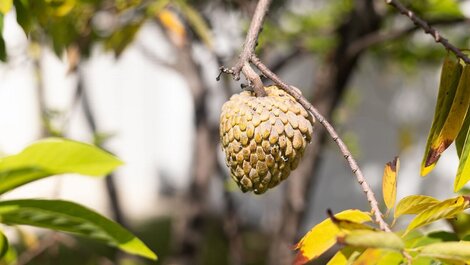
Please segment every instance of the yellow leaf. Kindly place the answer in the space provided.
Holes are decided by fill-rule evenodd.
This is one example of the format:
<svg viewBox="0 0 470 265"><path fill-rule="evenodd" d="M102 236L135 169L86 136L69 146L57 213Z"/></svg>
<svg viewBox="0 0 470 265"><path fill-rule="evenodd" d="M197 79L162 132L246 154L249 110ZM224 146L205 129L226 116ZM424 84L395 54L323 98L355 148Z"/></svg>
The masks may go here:
<svg viewBox="0 0 470 265"><path fill-rule="evenodd" d="M440 201L432 197L423 195L412 195L406 197L399 201L399 202L396 207L394 214L394 219L395 219L402 215L407 214L418 214L420 213L431 206L432 206L440 202Z"/></svg>
<svg viewBox="0 0 470 265"><path fill-rule="evenodd" d="M395 251L391 251L383 250L383 253L379 260L378 260L376 265L398 265L407 264L403 262L403 258L404 259L401 253Z"/></svg>
<svg viewBox="0 0 470 265"><path fill-rule="evenodd" d="M404 249L405 245L402 239L397 235L391 232L376 231L368 230L355 230L345 235L341 235L337 238L339 243L348 245L353 247L364 248L376 248L396 250L398 251Z"/></svg>
<svg viewBox="0 0 470 265"><path fill-rule="evenodd" d="M421 175L425 176L434 168L435 164L427 165L427 158L430 151L431 145L439 134L449 113L459 81L460 76L462 71L462 67L459 62L449 57L449 54L444 61L441 73L439 89L434 116L430 131L429 133L421 167Z"/></svg>
<svg viewBox="0 0 470 265"><path fill-rule="evenodd" d="M465 65L461 74L453 102L448 115L442 129L436 139L432 142L430 150L426 159L426 166L437 163L440 156L455 139L459 133L464 121L470 102L470 66Z"/></svg>
<svg viewBox="0 0 470 265"><path fill-rule="evenodd" d="M186 32L185 27L183 23L176 13L169 9L165 8L157 13L158 18L163 26L167 31L171 40L176 46L181 47L186 43Z"/></svg>
<svg viewBox="0 0 470 265"><path fill-rule="evenodd" d="M405 235L412 230L417 228L431 223L437 220L442 219L446 219L451 218L463 211L467 207L468 203L462 195L458 197L449 199L433 205L429 207L416 216L411 222L408 226L405 232Z"/></svg>
<svg viewBox="0 0 470 265"><path fill-rule="evenodd" d="M386 205L389 210L394 207L396 199L397 187L397 177L400 165L399 158L395 157L393 161L387 163L384 169L382 186L383 190L383 198Z"/></svg>
<svg viewBox="0 0 470 265"><path fill-rule="evenodd" d="M446 242L436 243L428 245L418 248L419 256L435 258L448 260L453 261L470 262L470 241L460 241L458 242Z"/></svg>
<svg viewBox="0 0 470 265"><path fill-rule="evenodd" d="M377 260L382 256L382 251L381 249L377 249L369 248L371 249L367 249L351 264L356 265L375 265Z"/></svg>
<svg viewBox="0 0 470 265"><path fill-rule="evenodd" d="M353 257L356 256L360 255L360 252L350 247L344 247L344 248L340 250L331 258L327 264L328 265L347 265L349 260Z"/></svg>
<svg viewBox="0 0 470 265"><path fill-rule="evenodd" d="M387 250L386 249L368 248L356 259L352 261L350 259L346 265L352 264L353 265L403 265L403 256L399 252Z"/></svg>
<svg viewBox="0 0 470 265"><path fill-rule="evenodd" d="M304 264L309 261L318 257L334 245L337 237L341 232L340 228L329 218L314 226L296 245L294 249L298 249L299 251L294 262L297 265ZM371 219L370 214L359 210L346 210L335 215L335 217L342 220L346 220L358 223L369 222Z"/></svg>
<svg viewBox="0 0 470 265"><path fill-rule="evenodd" d="M0 14L4 14L8 13L11 9L13 5L13 0L1 0L0 3Z"/></svg>

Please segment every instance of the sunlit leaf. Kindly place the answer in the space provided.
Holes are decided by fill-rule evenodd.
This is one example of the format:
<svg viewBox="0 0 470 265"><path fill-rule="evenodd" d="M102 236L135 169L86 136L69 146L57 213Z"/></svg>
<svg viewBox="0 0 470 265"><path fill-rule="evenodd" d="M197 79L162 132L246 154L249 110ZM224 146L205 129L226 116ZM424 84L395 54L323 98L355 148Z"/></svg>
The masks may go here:
<svg viewBox="0 0 470 265"><path fill-rule="evenodd" d="M461 241L457 242L445 242L432 244L421 247L417 250L420 256L449 260L453 260L465 262L470 262L470 242L466 241Z"/></svg>
<svg viewBox="0 0 470 265"><path fill-rule="evenodd" d="M431 147L426 160L426 166L437 163L440 156L455 139L459 133L463 123L470 104L470 66L465 65L461 74L454 99L445 122L441 130L435 140L432 141Z"/></svg>
<svg viewBox="0 0 470 265"><path fill-rule="evenodd" d="M9 12L11 9L13 5L13 0L3 0L1 1L0 2L0 12L1 14L5 14Z"/></svg>
<svg viewBox="0 0 470 265"><path fill-rule="evenodd" d="M381 249L375 248L368 248L358 257L354 261L349 260L345 265L403 265L403 256L398 252L394 250Z"/></svg>
<svg viewBox="0 0 470 265"><path fill-rule="evenodd" d="M384 201L388 209L390 209L394 207L396 199L397 187L397 177L400 165L399 157L395 157L394 161L389 162L385 165L382 184L383 194Z"/></svg>
<svg viewBox="0 0 470 265"><path fill-rule="evenodd" d="M404 264L403 261L404 259L402 254L398 252L385 250L382 249L383 254L382 255L377 262L377 264L375 265L400 265Z"/></svg>
<svg viewBox="0 0 470 265"><path fill-rule="evenodd" d="M316 258L333 246L336 242L336 238L341 232L337 225L332 222L331 217L314 226L296 245L295 248L299 250L294 263L297 264L303 264L311 260ZM342 220L346 220L358 223L361 223L371 221L371 217L368 213L357 210L346 210L335 215L335 217Z"/></svg>
<svg viewBox="0 0 470 265"><path fill-rule="evenodd" d="M470 137L468 131L468 124L466 130L467 130L465 140L463 146L461 149L459 165L458 169L454 183L454 192L456 192L463 188L463 187L470 179L470 161L469 157L470 151ZM470 114L468 114L465 120L469 120L470 122ZM470 82L469 85L470 87Z"/></svg>
<svg viewBox="0 0 470 265"><path fill-rule="evenodd" d="M436 204L429 207L416 216L411 222L406 229L405 234L412 230L417 228L431 223L438 220L451 218L464 210L468 204L464 197L460 196L455 198L449 199Z"/></svg>
<svg viewBox="0 0 470 265"><path fill-rule="evenodd" d="M354 230L347 234L338 236L338 243L345 244L353 247L364 248L379 248L397 250L401 250L405 247L403 240L397 235L391 232L376 231L368 230Z"/></svg>
<svg viewBox="0 0 470 265"><path fill-rule="evenodd" d="M371 249L366 249L356 260L349 264L356 265L374 265L376 264L378 259L382 256L383 253L381 249L377 249L369 248Z"/></svg>
<svg viewBox="0 0 470 265"><path fill-rule="evenodd" d="M394 214L394 219L395 219L402 215L407 214L418 214L420 213L431 206L436 204L440 202L440 201L432 197L423 195L412 195L406 197L399 201L396 207Z"/></svg>
<svg viewBox="0 0 470 265"><path fill-rule="evenodd" d="M9 201L0 201L0 214L1 222L10 225L15 225L19 224L47 228L59 231L63 231L103 241L131 254L139 255L151 259L157 259L156 255L141 241L121 226L91 210L82 206L68 201L52 200L13 200Z"/></svg>
<svg viewBox="0 0 470 265"><path fill-rule="evenodd" d="M32 181L53 175L68 173L74 173L92 176L104 176L123 163L114 156L94 146L87 144L69 140L57 138L50 138L33 143L17 155L8 156L0 159L0 194L7 192L14 188L28 183Z"/></svg>
<svg viewBox="0 0 470 265"><path fill-rule="evenodd" d="M442 67L438 94L436 103L434 116L430 131L429 133L421 167L421 175L425 176L434 168L435 164L427 165L428 157L431 151L431 146L439 134L449 113L455 94L459 81L462 70L462 67L460 63L448 55L445 59Z"/></svg>
<svg viewBox="0 0 470 265"><path fill-rule="evenodd" d="M361 252L353 248L346 246L340 250L331 258L327 264L328 265L347 265L349 260L354 258L354 256L359 256Z"/></svg>

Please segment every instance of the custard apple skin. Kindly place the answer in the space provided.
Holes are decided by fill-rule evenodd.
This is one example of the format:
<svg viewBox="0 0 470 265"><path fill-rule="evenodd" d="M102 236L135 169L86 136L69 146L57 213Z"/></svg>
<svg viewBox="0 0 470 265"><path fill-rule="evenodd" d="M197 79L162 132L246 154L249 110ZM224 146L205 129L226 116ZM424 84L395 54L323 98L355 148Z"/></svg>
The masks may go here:
<svg viewBox="0 0 470 265"><path fill-rule="evenodd" d="M220 137L227 167L229 168L231 177L238 185L243 192L252 191L256 194L261 194L274 187L289 176L291 171L297 167L307 145L311 140L315 119L290 95L276 86L265 87L266 97L257 97L253 91L244 91L238 94L234 94L223 106L220 118Z"/></svg>

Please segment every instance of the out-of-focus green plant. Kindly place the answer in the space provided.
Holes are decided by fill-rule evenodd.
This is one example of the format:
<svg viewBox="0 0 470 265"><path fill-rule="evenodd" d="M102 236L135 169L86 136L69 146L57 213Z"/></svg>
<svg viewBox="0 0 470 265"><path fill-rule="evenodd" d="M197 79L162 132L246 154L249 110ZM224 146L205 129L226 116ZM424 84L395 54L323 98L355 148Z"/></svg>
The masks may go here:
<svg viewBox="0 0 470 265"><path fill-rule="evenodd" d="M0 222L7 225L28 225L66 232L85 237L95 239L116 247L126 252L154 260L158 257L140 240L120 225L85 207L72 202L60 200L25 199L17 200L0 200ZM0 159L0 195L31 182L48 177L68 173L72 173L98 177L106 175L122 164L119 159L95 146L59 138L50 138L33 143L18 154L4 157ZM10 247L7 239L0 231L0 257L11 261L14 257L9 252Z"/></svg>

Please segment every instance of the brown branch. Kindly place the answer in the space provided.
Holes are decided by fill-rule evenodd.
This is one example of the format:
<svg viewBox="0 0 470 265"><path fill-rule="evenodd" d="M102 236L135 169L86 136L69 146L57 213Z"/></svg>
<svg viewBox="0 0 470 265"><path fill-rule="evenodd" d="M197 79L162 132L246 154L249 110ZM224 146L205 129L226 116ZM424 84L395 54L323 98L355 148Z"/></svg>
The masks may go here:
<svg viewBox="0 0 470 265"><path fill-rule="evenodd" d="M235 80L239 80L240 76L240 72L244 71L243 72L249 81L253 88L257 96L266 96L263 84L259 76L250 66L249 61L254 52L257 42L258 38L263 22L271 2L271 0L259 0L257 5L252 19L250 25L241 54L240 54L238 62L230 70L224 69L220 69L226 73L232 74Z"/></svg>
<svg viewBox="0 0 470 265"><path fill-rule="evenodd" d="M276 83L281 88L291 95L307 110L321 123L330 135L333 140L338 146L344 157L348 162L352 172L356 175L357 180L366 195L375 218L376 223L379 225L380 229L387 232L391 231L389 226L383 218L383 214L379 208L377 200L369 185L366 181L361 170L345 144L339 136L333 127L313 105L292 87L283 82L280 78L263 64L256 55L252 55L251 62L267 77Z"/></svg>
<svg viewBox="0 0 470 265"><path fill-rule="evenodd" d="M396 0L385 0L386 3L392 6L398 10L402 14L408 17L414 24L422 29L426 33L432 36L437 43L441 43L445 48L453 53L467 64L470 64L470 60L468 56L467 56L458 48L452 44L445 38L434 28L429 25L429 23L419 17L412 11L405 7L400 1Z"/></svg>

